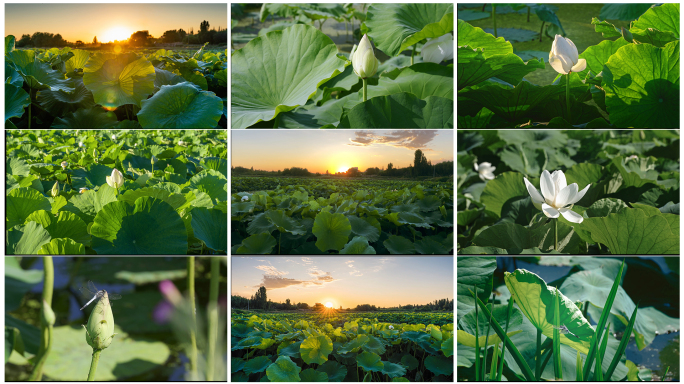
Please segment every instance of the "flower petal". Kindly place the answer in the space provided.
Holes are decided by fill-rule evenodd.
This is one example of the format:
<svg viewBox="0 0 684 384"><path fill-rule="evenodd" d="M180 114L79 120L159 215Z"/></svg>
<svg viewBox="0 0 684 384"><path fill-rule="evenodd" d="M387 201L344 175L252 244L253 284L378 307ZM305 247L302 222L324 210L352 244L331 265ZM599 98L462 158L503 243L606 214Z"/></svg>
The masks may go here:
<svg viewBox="0 0 684 384"><path fill-rule="evenodd" d="M576 183L574 183L568 186L567 186L561 190L558 194L556 198L556 208L562 208L571 203L576 197L578 192L578 188Z"/></svg>
<svg viewBox="0 0 684 384"><path fill-rule="evenodd" d="M561 209L560 212L566 220L577 224L582 223L583 219L583 217L577 213L569 209Z"/></svg>
<svg viewBox="0 0 684 384"><path fill-rule="evenodd" d="M546 170L544 170L541 175L540 182L541 192L544 197L546 202L550 204L554 202L557 192L555 188L555 184L552 178L550 173Z"/></svg>
<svg viewBox="0 0 684 384"><path fill-rule="evenodd" d="M575 200L568 203L570 204L574 204L581 200L584 196L588 190L591 185L592 184L588 184L583 190L579 191L577 195L575 196Z"/></svg>
<svg viewBox="0 0 684 384"><path fill-rule="evenodd" d="M524 177L524 181L529 194L534 204L540 204L544 202L544 198L542 196L530 182L525 178Z"/></svg>
<svg viewBox="0 0 684 384"><path fill-rule="evenodd" d="M495 177L493 173L491 172L486 172L481 174L481 176L482 176L488 180L493 180Z"/></svg>
<svg viewBox="0 0 684 384"><path fill-rule="evenodd" d="M561 55L557 55L549 58L549 63L553 68L555 70L559 73L564 74L568 74L572 67L572 65L565 56Z"/></svg>
<svg viewBox="0 0 684 384"><path fill-rule="evenodd" d="M556 187L557 192L561 190L567 186L567 183L566 178L563 172L559 170L557 170L552 174L552 178Z"/></svg>
<svg viewBox="0 0 684 384"><path fill-rule="evenodd" d="M571 69L572 72L579 72L583 71L586 67L586 60L584 59L579 59L576 65L574 65Z"/></svg>
<svg viewBox="0 0 684 384"><path fill-rule="evenodd" d="M558 218L559 216L559 211L549 205L545 203L543 204L542 205L542 210L545 215L550 218Z"/></svg>

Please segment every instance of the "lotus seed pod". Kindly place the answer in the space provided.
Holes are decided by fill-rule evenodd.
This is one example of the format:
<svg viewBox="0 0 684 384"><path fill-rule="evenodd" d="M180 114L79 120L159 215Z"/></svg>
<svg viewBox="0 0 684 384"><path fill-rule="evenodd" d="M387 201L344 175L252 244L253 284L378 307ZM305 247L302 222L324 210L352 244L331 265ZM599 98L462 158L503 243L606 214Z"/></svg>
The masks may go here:
<svg viewBox="0 0 684 384"><path fill-rule="evenodd" d="M90 315L86 328L86 342L94 349L105 349L110 345L115 334L114 331L114 319L109 300L108 294L104 291L104 296L99 300Z"/></svg>

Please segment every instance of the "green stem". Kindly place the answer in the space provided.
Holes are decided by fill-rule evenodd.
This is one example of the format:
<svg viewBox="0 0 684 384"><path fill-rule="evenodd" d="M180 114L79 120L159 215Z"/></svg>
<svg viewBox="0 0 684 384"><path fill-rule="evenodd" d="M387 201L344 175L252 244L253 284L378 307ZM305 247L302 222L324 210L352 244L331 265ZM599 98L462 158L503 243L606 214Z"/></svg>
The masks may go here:
<svg viewBox="0 0 684 384"><path fill-rule="evenodd" d="M207 370L206 381L213 381L214 375L214 363L216 360L216 343L218 336L218 296L219 290L220 268L221 259L218 257L213 257L211 260L211 269L210 292L208 308L208 345Z"/></svg>
<svg viewBox="0 0 684 384"><path fill-rule="evenodd" d="M540 40L538 41L542 42L542 36L543 28L545 23L543 20L542 25L540 31Z"/></svg>
<svg viewBox="0 0 684 384"><path fill-rule="evenodd" d="M281 116L280 113L275 117L274 122L274 127L272 128L279 128L279 121Z"/></svg>
<svg viewBox="0 0 684 384"><path fill-rule="evenodd" d="M571 72L570 71L567 75L566 92L566 105L567 109L568 123L572 124L571 119L570 97L570 76Z"/></svg>
<svg viewBox="0 0 684 384"><path fill-rule="evenodd" d="M529 24L530 20L531 7L528 6L527 21Z"/></svg>
<svg viewBox="0 0 684 384"><path fill-rule="evenodd" d="M42 369L45 362L46 361L51 348L52 340L52 325L48 323L47 327L48 337L48 343L45 351L40 358L36 364L35 368L30 377L28 381L41 381L42 375Z"/></svg>
<svg viewBox="0 0 684 384"><path fill-rule="evenodd" d="M94 381L95 372L96 372L99 360L100 354L102 350L100 349L95 349L94 348L92 357L91 364L88 376L87 381Z"/></svg>
<svg viewBox="0 0 684 384"><path fill-rule="evenodd" d="M128 109L127 105L124 105L124 108L126 112L127 118L129 120L130 120L129 113L128 114Z"/></svg>
<svg viewBox="0 0 684 384"><path fill-rule="evenodd" d="M536 349L535 359L536 365L535 376L535 380L538 381L540 380L541 372L541 339L542 333L541 329L537 328Z"/></svg>
<svg viewBox="0 0 684 384"><path fill-rule="evenodd" d="M498 38L496 22L496 6L493 2L492 5L492 15L493 21L494 37L497 38Z"/></svg>
<svg viewBox="0 0 684 384"><path fill-rule="evenodd" d="M32 121L31 113L31 109L32 111L31 105L32 103L30 102L29 106L29 116L28 129L31 129L31 119ZM32 98L32 89L29 89L29 92L30 100L31 102Z"/></svg>
<svg viewBox="0 0 684 384"><path fill-rule="evenodd" d="M413 45L411 56L410 64L413 65L414 63L414 57L416 49L417 43Z"/></svg>
<svg viewBox="0 0 684 384"><path fill-rule="evenodd" d="M367 79L365 78L362 79L363 83L363 100L364 102L367 101Z"/></svg>
<svg viewBox="0 0 684 384"><path fill-rule="evenodd" d="M50 306L52 305L52 301L54 280L54 267L52 257L45 256L47 257L43 257L44 273L43 300ZM39 349L39 357L38 361L44 360L49 352L51 336L51 330L48 324L41 320L41 343ZM42 377L42 363L37 364L31 376L31 380L37 381L41 381ZM43 309L41 309L41 318L43 318Z"/></svg>
<svg viewBox="0 0 684 384"><path fill-rule="evenodd" d="M558 220L560 219L556 219L554 220L555 228L555 250L558 251Z"/></svg>
<svg viewBox="0 0 684 384"><path fill-rule="evenodd" d="M190 370L192 375L192 379L196 381L197 375L197 356L196 333L195 299L195 285L194 256L190 256L188 259L188 263L187 267L188 271L188 286L192 323L190 329L191 349L189 358L190 360Z"/></svg>

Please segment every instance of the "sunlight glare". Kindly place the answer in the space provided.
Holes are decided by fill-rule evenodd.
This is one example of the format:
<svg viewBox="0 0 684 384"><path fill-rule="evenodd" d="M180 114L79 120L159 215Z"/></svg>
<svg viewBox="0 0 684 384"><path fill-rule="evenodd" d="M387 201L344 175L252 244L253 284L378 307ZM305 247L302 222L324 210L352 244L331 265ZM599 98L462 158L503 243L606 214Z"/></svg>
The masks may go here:
<svg viewBox="0 0 684 384"><path fill-rule="evenodd" d="M349 167L345 165L339 167L338 172L344 173L345 172L349 169Z"/></svg>
<svg viewBox="0 0 684 384"><path fill-rule="evenodd" d="M328 308L332 308L333 307L333 303L332 302L328 302L324 305Z"/></svg>
<svg viewBox="0 0 684 384"><path fill-rule="evenodd" d="M121 27L114 27L109 29L103 37L101 42L105 43L112 42L116 40L122 41L129 39L132 33L127 28Z"/></svg>

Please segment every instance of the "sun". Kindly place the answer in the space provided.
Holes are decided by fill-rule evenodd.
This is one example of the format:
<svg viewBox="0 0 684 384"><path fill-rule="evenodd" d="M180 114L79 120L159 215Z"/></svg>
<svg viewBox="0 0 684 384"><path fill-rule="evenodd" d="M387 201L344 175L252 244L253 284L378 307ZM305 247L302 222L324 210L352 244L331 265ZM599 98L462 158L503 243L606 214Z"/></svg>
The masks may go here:
<svg viewBox="0 0 684 384"><path fill-rule="evenodd" d="M132 33L131 31L126 28L122 27L114 27L109 29L102 38L101 41L105 43L110 42L117 40L121 41L129 39Z"/></svg>
<svg viewBox="0 0 684 384"><path fill-rule="evenodd" d="M330 308L328 309L333 308L333 303L331 302L327 302L325 305L325 307Z"/></svg>
<svg viewBox="0 0 684 384"><path fill-rule="evenodd" d="M349 168L348 166L344 165L339 167L338 172L342 173L346 172Z"/></svg>

